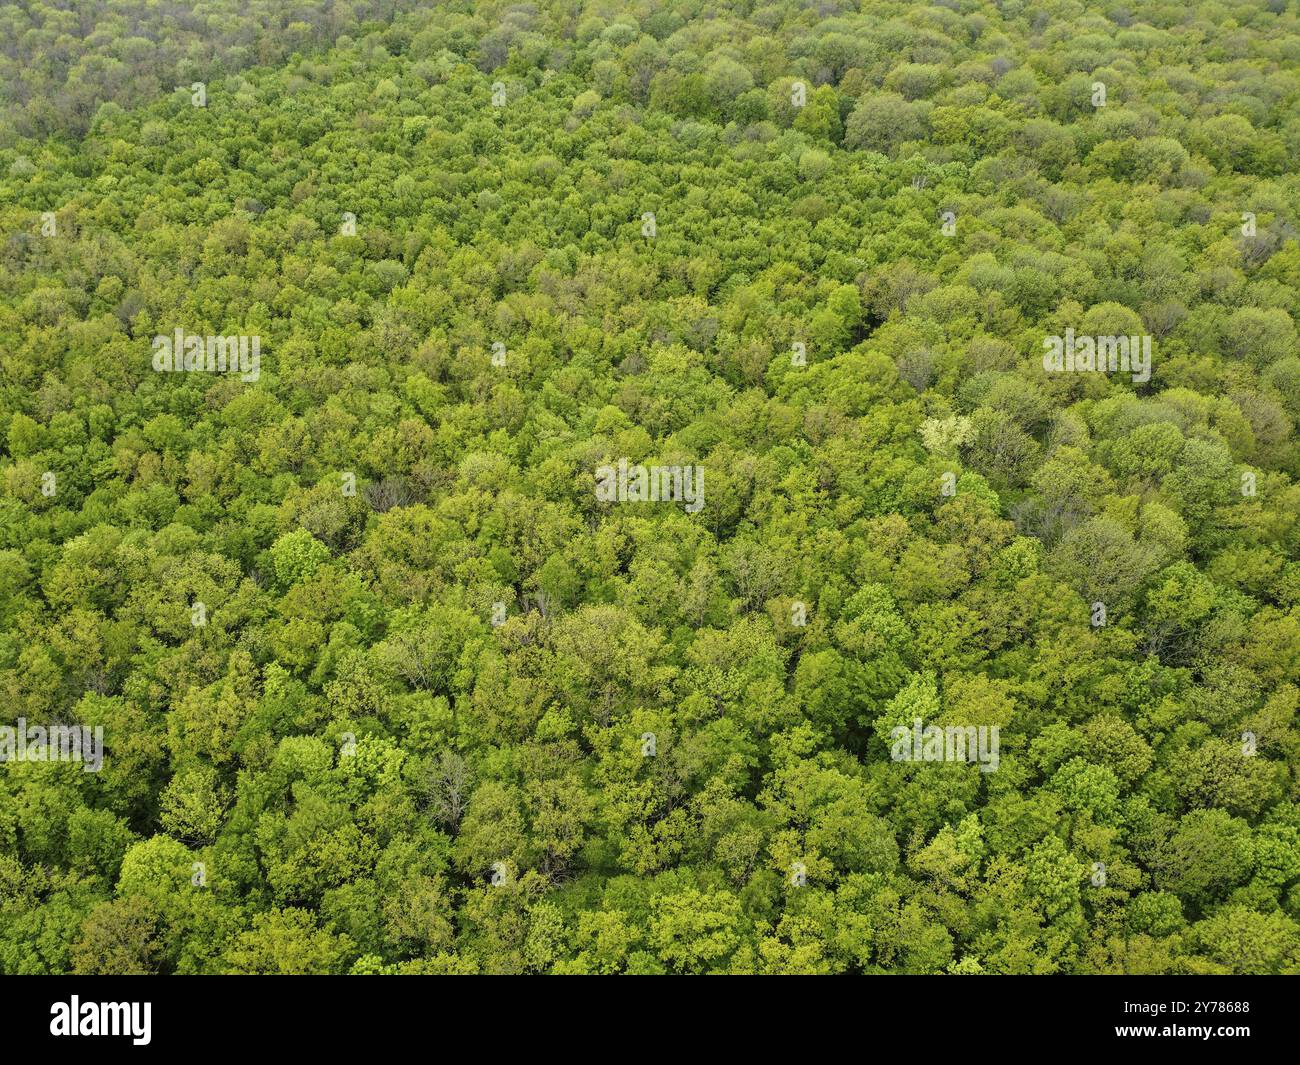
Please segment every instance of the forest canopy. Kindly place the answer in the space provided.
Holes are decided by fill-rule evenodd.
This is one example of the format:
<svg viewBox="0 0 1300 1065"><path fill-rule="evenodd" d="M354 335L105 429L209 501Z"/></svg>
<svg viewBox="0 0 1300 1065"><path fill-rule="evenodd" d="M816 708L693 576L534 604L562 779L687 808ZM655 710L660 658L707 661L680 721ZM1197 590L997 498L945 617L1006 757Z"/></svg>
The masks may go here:
<svg viewBox="0 0 1300 1065"><path fill-rule="evenodd" d="M1284 1L674 1L91 3L0 4L0 710L0 973L1300 974L1300 340L1300 17ZM58 756L53 731L102 740L102 766Z"/></svg>

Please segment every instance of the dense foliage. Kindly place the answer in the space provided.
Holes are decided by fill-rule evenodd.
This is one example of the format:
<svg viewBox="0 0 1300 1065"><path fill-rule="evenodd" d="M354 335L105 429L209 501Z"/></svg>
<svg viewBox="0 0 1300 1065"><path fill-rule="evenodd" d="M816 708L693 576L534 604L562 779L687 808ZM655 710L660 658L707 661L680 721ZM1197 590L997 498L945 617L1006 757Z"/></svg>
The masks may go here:
<svg viewBox="0 0 1300 1065"><path fill-rule="evenodd" d="M341 3L300 29L272 3L194 5L241 16L169 24L167 6L104 4L138 35L126 39L49 4L3 7L8 111L0 152L0 719L103 727L103 770L53 760L0 765L0 972L1300 973L1300 448L1300 240L1300 19L1282 2L791 2L460 0L415 13ZM1000 727L999 768L893 760L889 729L916 720ZM1152 376L1044 372L1043 339L1066 333L1153 337ZM155 372L153 338L175 332L260 337L260 375ZM705 506L598 500L596 470L617 461L702 467Z"/></svg>

